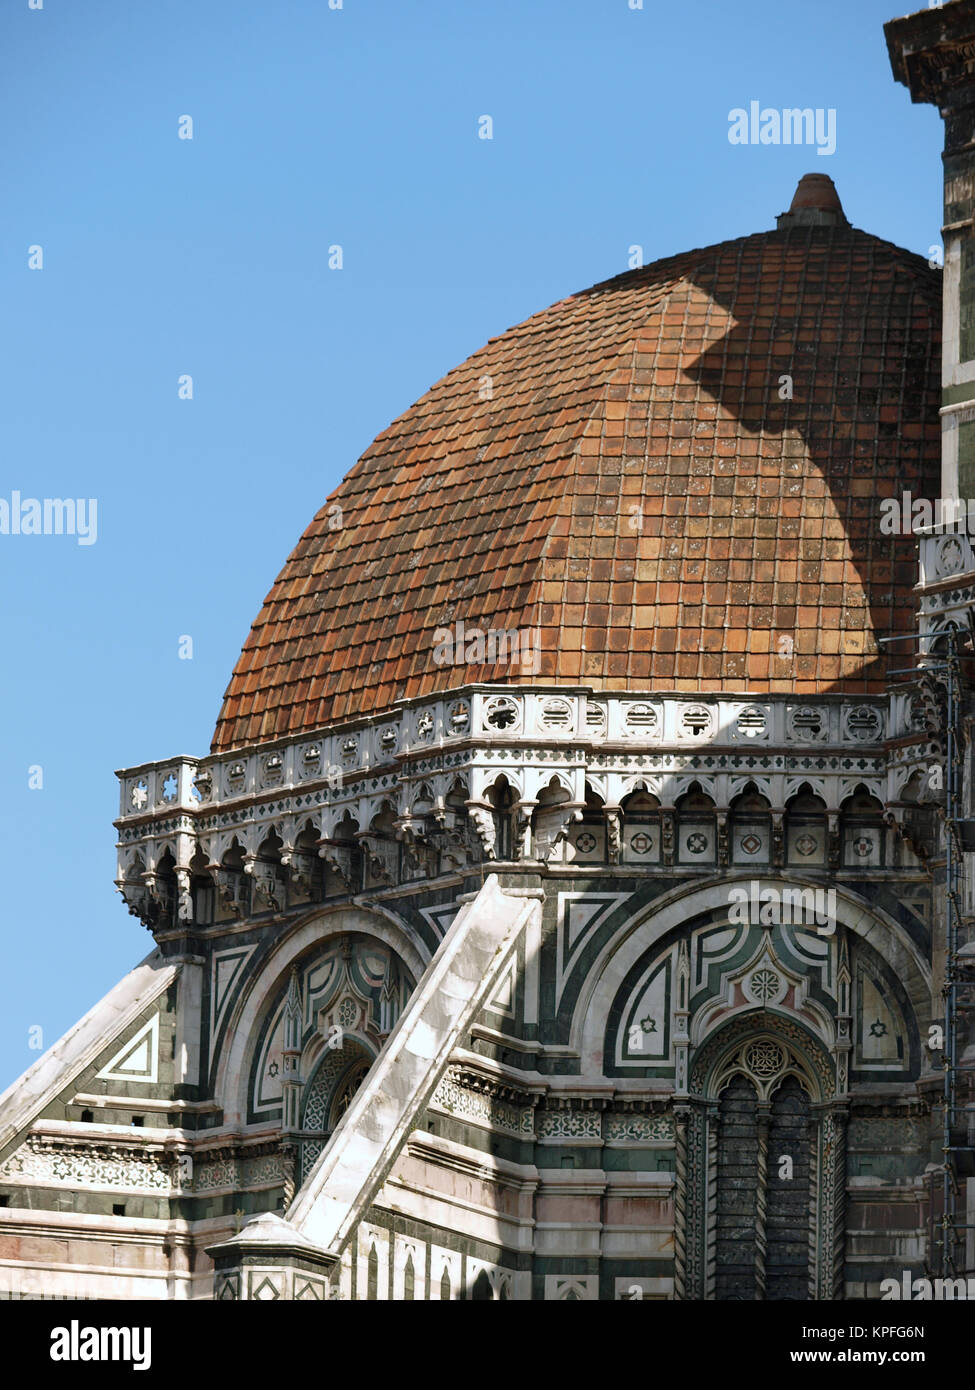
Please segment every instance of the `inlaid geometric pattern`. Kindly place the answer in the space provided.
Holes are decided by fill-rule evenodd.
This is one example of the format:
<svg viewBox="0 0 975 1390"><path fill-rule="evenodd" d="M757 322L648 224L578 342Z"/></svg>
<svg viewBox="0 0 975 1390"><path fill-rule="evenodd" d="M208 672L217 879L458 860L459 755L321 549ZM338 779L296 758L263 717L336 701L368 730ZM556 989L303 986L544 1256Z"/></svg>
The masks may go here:
<svg viewBox="0 0 975 1390"><path fill-rule="evenodd" d="M672 961L669 957L652 965L632 992L623 1013L623 1025L617 1036L615 1061L618 1066L642 1065L668 1057L670 1050L670 1007L669 974Z"/></svg>
<svg viewBox="0 0 975 1390"><path fill-rule="evenodd" d="M236 986L243 977L244 967L256 948L252 945L215 952L211 960L210 1033L211 1046L222 1023Z"/></svg>
<svg viewBox="0 0 975 1390"><path fill-rule="evenodd" d="M421 907L419 912L430 924L439 937L444 937L460 907L456 902L431 908Z"/></svg>
<svg viewBox="0 0 975 1390"><path fill-rule="evenodd" d="M558 895L557 978L557 989L560 995L566 979L585 944L616 908L630 897L630 893L564 892Z"/></svg>
<svg viewBox="0 0 975 1390"><path fill-rule="evenodd" d="M120 1048L97 1074L100 1079L132 1082L155 1083L158 1075L158 1051L159 1017L156 1013L135 1035Z"/></svg>
<svg viewBox="0 0 975 1390"><path fill-rule="evenodd" d="M486 1007L494 1012L502 1014L513 1019L515 1014L517 962L513 961L510 967L502 977L494 994L489 1001Z"/></svg>
<svg viewBox="0 0 975 1390"><path fill-rule="evenodd" d="M294 1286L294 1301L324 1301L327 1297L327 1290L325 1282L321 1280L310 1279L301 1275L296 1275Z"/></svg>

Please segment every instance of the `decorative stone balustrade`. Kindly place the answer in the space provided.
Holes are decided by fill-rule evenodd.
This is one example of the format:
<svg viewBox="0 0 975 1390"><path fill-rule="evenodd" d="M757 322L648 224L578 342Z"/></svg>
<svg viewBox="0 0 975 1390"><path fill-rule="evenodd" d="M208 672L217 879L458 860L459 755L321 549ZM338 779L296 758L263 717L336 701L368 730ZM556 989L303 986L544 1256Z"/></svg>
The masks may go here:
<svg viewBox="0 0 975 1390"><path fill-rule="evenodd" d="M971 539L964 529L945 530L919 534L920 575L919 584L921 633L934 635L953 624L967 630L971 624L971 611L975 603L975 554Z"/></svg>
<svg viewBox="0 0 975 1390"><path fill-rule="evenodd" d="M623 696L555 688L551 692L494 686L468 689L455 697L407 705L384 717L345 725L315 738L304 736L206 759L176 758L120 771L120 825L251 802L257 797L314 790L339 797L351 783L367 782L373 791L392 786L399 770L464 748L525 749L541 743L553 748L579 747L579 758L590 759L593 753L663 752L685 753L705 748L718 750L770 748L811 751L830 745L875 750L887 740L911 733L903 704L894 707L894 722L888 733L888 700L875 697L844 701L779 699L734 702L720 696Z"/></svg>
<svg viewBox="0 0 975 1390"><path fill-rule="evenodd" d="M726 856L726 817L733 800L750 787L769 803L773 854L782 854L784 807L804 788L820 799L831 817L860 789L886 806L915 798L918 782L938 754L936 702L915 683L888 697L733 700L720 696L606 694L584 689L477 686L436 699L408 702L387 713L321 732L204 759L180 758L120 771L119 883L130 909L153 929L194 921L193 889L209 875L216 917L241 918L314 900L324 890L322 874L334 875L333 892L381 891L406 881L457 871L484 859L620 863L637 843L622 825L620 803L637 790L654 799L660 810L660 836L646 863L674 864L674 807L693 790L711 799L718 816L717 867Z"/></svg>

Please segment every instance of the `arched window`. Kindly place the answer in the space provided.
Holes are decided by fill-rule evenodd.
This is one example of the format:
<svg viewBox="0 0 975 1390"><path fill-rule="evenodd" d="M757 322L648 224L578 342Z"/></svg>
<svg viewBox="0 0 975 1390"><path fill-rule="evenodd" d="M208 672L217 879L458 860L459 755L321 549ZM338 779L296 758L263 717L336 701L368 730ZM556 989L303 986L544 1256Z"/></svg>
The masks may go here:
<svg viewBox="0 0 975 1390"><path fill-rule="evenodd" d="M510 861L514 856L512 815L516 797L515 791L503 775L497 778L486 796L491 807L495 833L494 856L497 860Z"/></svg>
<svg viewBox="0 0 975 1390"><path fill-rule="evenodd" d="M193 921L199 925L209 925L213 923L215 907L215 891L213 879L207 868L207 856L198 848L194 853L189 863Z"/></svg>
<svg viewBox="0 0 975 1390"><path fill-rule="evenodd" d="M364 849L363 858L364 888L373 888L398 882L400 877L400 867L401 847L396 835L396 812L388 802L384 802L380 810L372 819L367 831L359 833L357 837Z"/></svg>
<svg viewBox="0 0 975 1390"><path fill-rule="evenodd" d="M231 845L223 855L215 875L215 920L219 922L243 917L248 913L250 906L250 879L244 873L244 848L235 837Z"/></svg>
<svg viewBox="0 0 975 1390"><path fill-rule="evenodd" d="M842 804L841 809L843 862L845 866L856 869L880 868L884 861L884 845L886 832L883 821L883 804L861 785Z"/></svg>
<svg viewBox="0 0 975 1390"><path fill-rule="evenodd" d="M324 862L324 889L326 897L341 896L361 891L363 885L364 865L364 855L359 843L359 823L346 812L342 819L333 829L330 836L324 837L320 843L320 856Z"/></svg>
<svg viewBox="0 0 975 1390"><path fill-rule="evenodd" d="M532 850L535 857L542 862L561 861L565 856L562 834L569 829L568 812L563 808L570 800L569 793L554 776L545 788L539 792L536 806L532 815Z"/></svg>
<svg viewBox="0 0 975 1390"><path fill-rule="evenodd" d="M302 1135L300 1161L301 1182L305 1180L368 1073L372 1060L361 1046L347 1039L343 1047L336 1050L327 1049L304 1091L301 1114Z"/></svg>
<svg viewBox="0 0 975 1390"><path fill-rule="evenodd" d="M769 1124L766 1250L766 1300L805 1301L809 1296L809 1244L808 1235L810 1216L811 1116L809 1096L794 1075L789 1075L773 1094Z"/></svg>
<svg viewBox="0 0 975 1390"><path fill-rule="evenodd" d="M846 1144L844 1115L824 1104L835 1095L835 1067L822 1042L791 1022L764 1011L743 1014L715 1032L696 1052L690 1068L690 1091L701 1099L692 1103L688 1121L686 1161L678 1159L678 1191L684 1194L682 1256L676 1276L682 1298L710 1300L833 1300L842 1286Z"/></svg>
<svg viewBox="0 0 975 1390"><path fill-rule="evenodd" d="M157 900L160 905L160 913L157 923L158 927L171 927L176 924L177 918L178 893L176 871L176 861L168 847L156 866L156 890Z"/></svg>
<svg viewBox="0 0 975 1390"><path fill-rule="evenodd" d="M644 787L640 785L622 799L621 863L657 864L661 862L662 833L659 800Z"/></svg>
<svg viewBox="0 0 975 1390"><path fill-rule="evenodd" d="M350 1106L355 1095L361 1086L369 1070L370 1062L364 1061L353 1068L352 1072L342 1082L331 1108L330 1129L334 1129L338 1124Z"/></svg>
<svg viewBox="0 0 975 1390"><path fill-rule="evenodd" d="M325 864L318 851L319 832L309 823L296 837L290 863L289 876L289 897L294 896L296 900L321 901L325 895Z"/></svg>
<svg viewBox="0 0 975 1390"><path fill-rule="evenodd" d="M765 1106L760 1106L755 1081L737 1072L723 1090L719 1101L715 1207L715 1298L720 1301L802 1301L809 1298L810 1152L810 1101L795 1075L786 1075Z"/></svg>
<svg viewBox="0 0 975 1390"><path fill-rule="evenodd" d="M744 792L732 801L729 816L729 837L730 861L735 867L766 866L771 862L771 835L772 829L770 804L751 784Z"/></svg>
<svg viewBox="0 0 975 1390"><path fill-rule="evenodd" d="M676 802L677 822L677 841L676 852L677 862L682 865L712 867L717 863L715 806L713 801L696 783Z"/></svg>
<svg viewBox="0 0 975 1390"><path fill-rule="evenodd" d="M758 1197L758 1173L755 1158L758 1146L757 1097L754 1084L744 1076L735 1075L721 1093L718 1116L717 1185L715 1209L715 1299L753 1301L756 1297L757 1240L755 1222Z"/></svg>
<svg viewBox="0 0 975 1390"><path fill-rule="evenodd" d="M787 803L786 810L787 823L786 828L786 859L789 866L812 868L823 868L827 865L828 832L826 803L805 783Z"/></svg>
<svg viewBox="0 0 975 1390"><path fill-rule="evenodd" d="M606 826L602 799L586 782L586 801L580 821L572 822L568 830L568 839L565 858L576 863L606 863Z"/></svg>
<svg viewBox="0 0 975 1390"><path fill-rule="evenodd" d="M279 910L287 904L284 883L284 871L281 864L282 839L273 830L259 846L256 858L247 860L251 890L251 910L256 913Z"/></svg>

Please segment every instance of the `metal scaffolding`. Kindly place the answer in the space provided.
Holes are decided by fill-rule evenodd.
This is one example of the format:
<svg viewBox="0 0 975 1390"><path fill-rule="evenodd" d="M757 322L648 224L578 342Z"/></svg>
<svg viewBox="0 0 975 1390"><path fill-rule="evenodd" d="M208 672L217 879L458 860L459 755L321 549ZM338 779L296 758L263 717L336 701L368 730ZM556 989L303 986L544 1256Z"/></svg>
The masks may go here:
<svg viewBox="0 0 975 1390"><path fill-rule="evenodd" d="M915 667L892 671L891 676L911 676L928 702L943 709L944 731L943 805L945 914L944 923L942 1149L940 1211L936 1210L937 1173L933 1173L930 1197L930 1247L927 1263L929 1271L947 1279L975 1274L975 1261L968 1257L973 1243L967 1237L975 1224L967 1222L965 1179L975 1175L975 1106L971 1102L965 1077L971 1075L973 1061L964 1062L959 1033L970 1015L975 1014L975 946L962 941L966 913L962 897L965 851L975 851L975 821L965 816L963 691L958 629L950 626L945 633L913 633L913 640L943 648L932 656L921 647ZM904 635L884 640L890 642L912 640Z"/></svg>
<svg viewBox="0 0 975 1390"><path fill-rule="evenodd" d="M975 1111L963 1081L966 1070L958 1033L975 1009L975 958L962 941L962 926L966 913L961 897L966 847L971 849L973 822L964 815L964 780L963 757L965 743L962 686L957 630L951 627L947 634L946 652L939 662L947 697L945 789L945 851L946 935L944 968L945 1032L943 1110L943 1162L940 1261L942 1278L966 1276L970 1271L968 1230L964 1181L975 1172Z"/></svg>

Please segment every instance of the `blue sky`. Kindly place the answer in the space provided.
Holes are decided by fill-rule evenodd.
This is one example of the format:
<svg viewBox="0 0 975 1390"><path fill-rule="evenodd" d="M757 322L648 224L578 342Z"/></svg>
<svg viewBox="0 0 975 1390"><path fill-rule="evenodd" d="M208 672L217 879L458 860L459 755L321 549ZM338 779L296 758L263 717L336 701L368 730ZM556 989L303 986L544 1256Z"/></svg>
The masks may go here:
<svg viewBox="0 0 975 1390"><path fill-rule="evenodd" d="M940 238L942 125L933 108L915 106L891 77L881 25L894 15L888 0L688 0L629 9L630 0L349 0L337 11L325 0L42 0L4 0L1 10L0 286L5 312L0 496L97 498L97 543L81 547L72 536L0 536L5 659L0 687L0 856L4 966L0 976L0 1089L38 1058L31 1037L48 1046L150 949L151 938L114 892L117 767L207 750L224 689L252 618L302 529L373 437L444 373L492 336L563 296L626 269L629 246L640 244L646 260L771 227L805 171L830 173L853 224L925 255ZM729 110L750 104L836 108L837 152L828 158L809 148L729 145ZM193 401L177 399L181 375L193 376ZM328 246L343 246L343 269L328 269ZM28 247L43 247L43 270L28 269ZM477 138L480 116L493 117L493 140ZM193 140L177 138L182 115L193 117ZM193 660L178 659L181 636L193 637ZM28 768L40 766L44 786L30 789Z"/></svg>

